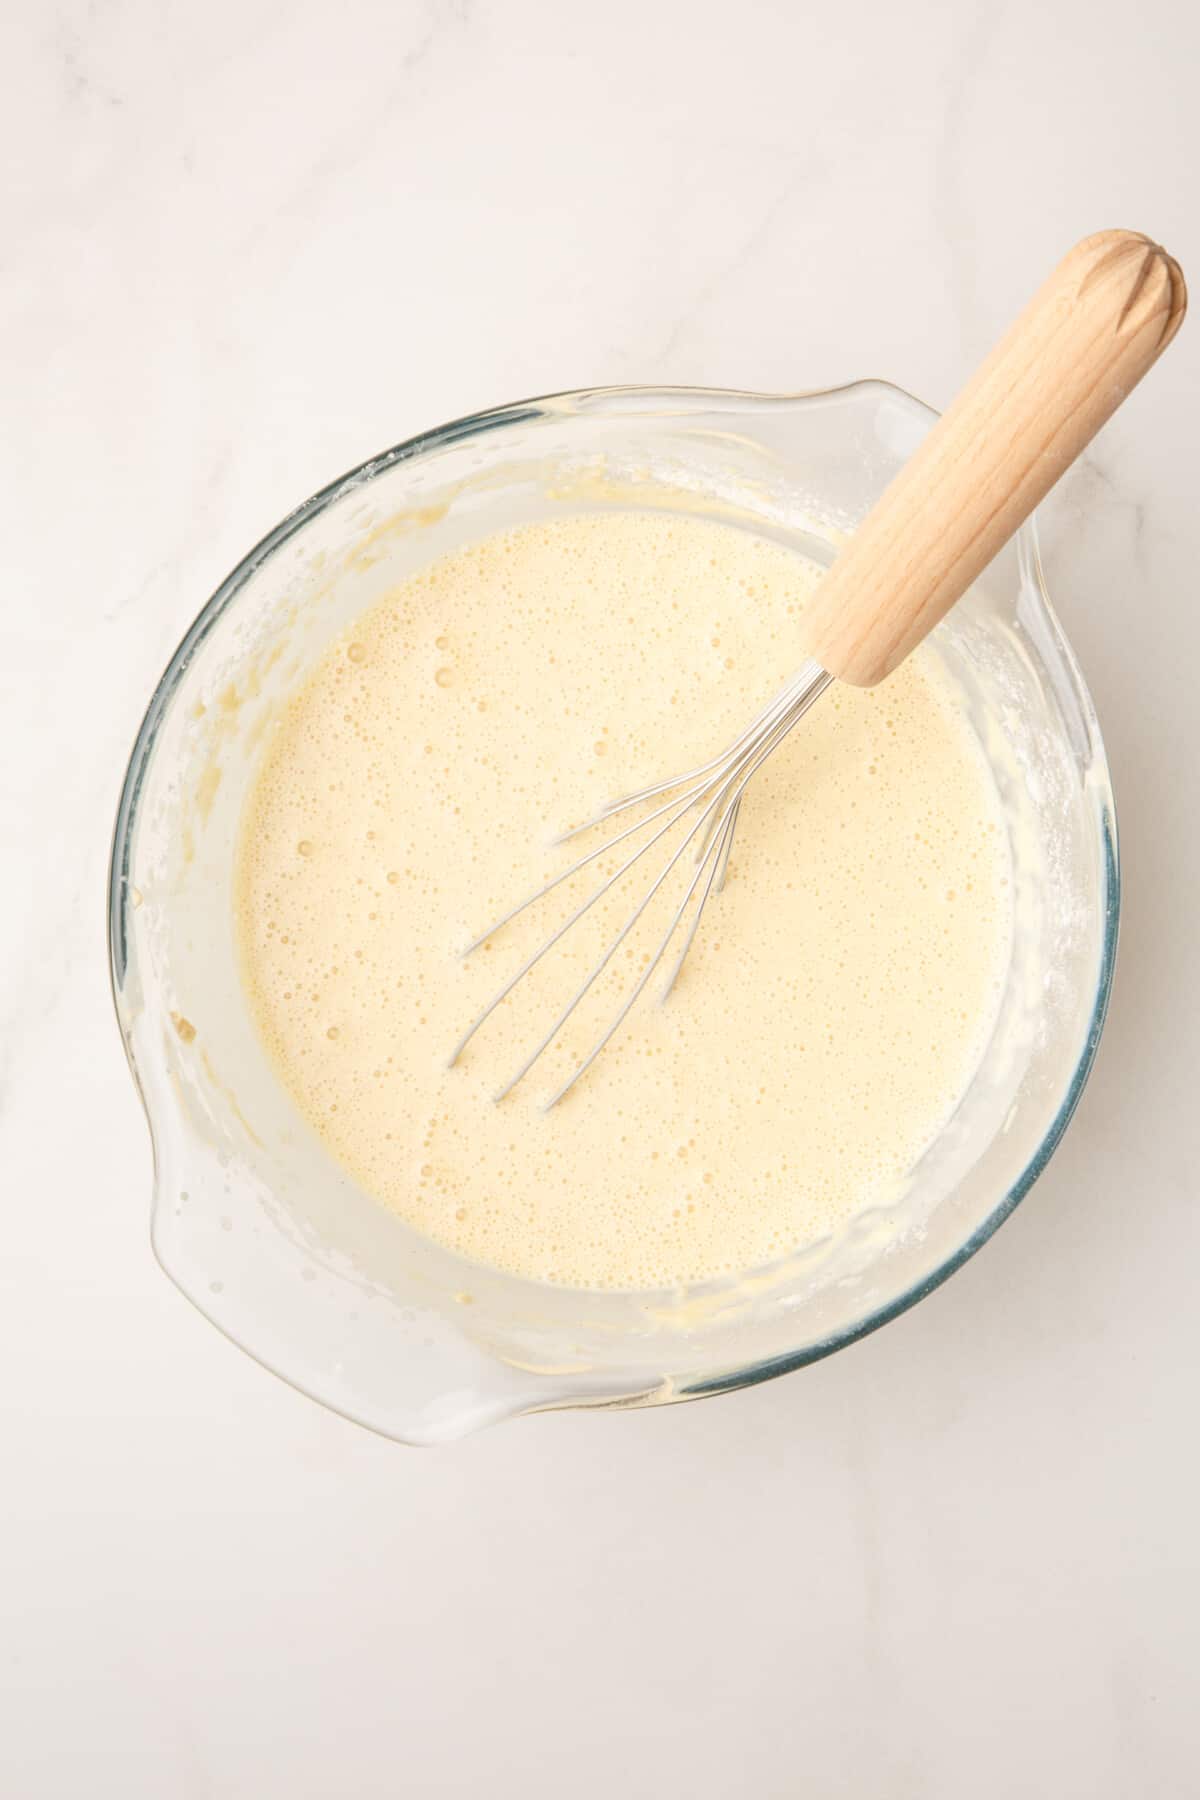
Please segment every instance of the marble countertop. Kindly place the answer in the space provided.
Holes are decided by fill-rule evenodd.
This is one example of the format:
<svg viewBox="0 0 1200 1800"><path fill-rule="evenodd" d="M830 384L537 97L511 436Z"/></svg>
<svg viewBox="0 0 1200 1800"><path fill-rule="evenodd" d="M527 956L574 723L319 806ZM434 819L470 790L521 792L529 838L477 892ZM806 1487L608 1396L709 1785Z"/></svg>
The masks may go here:
<svg viewBox="0 0 1200 1800"><path fill-rule="evenodd" d="M614 0L597 10L533 0L211 0L204 6L50 0L14 10L4 122L4 589L0 667L0 1173L0 1791L16 1800L259 1800L412 1795L990 1800L1017 1794L1170 1800L1196 1790L1195 1622L1200 1603L1196 1417L1200 1014L1195 714L1199 326L1195 323L1042 512L1049 581L1096 695L1115 772L1126 875L1123 942L1109 1027L1079 1115L1046 1176L993 1242L946 1286L889 1328L813 1369L730 1399L654 1413L534 1418L432 1453L405 1452L308 1403L217 1336L159 1273L148 1246L149 1144L112 1020L104 946L105 861L118 784L144 702L185 625L250 542L328 477L422 427L507 398L600 382L693 382L793 390L881 373L939 405L1041 275L1079 234L1116 223L1146 229L1200 271L1198 13L1178 0L1135 14L1115 0L813 5Z"/></svg>

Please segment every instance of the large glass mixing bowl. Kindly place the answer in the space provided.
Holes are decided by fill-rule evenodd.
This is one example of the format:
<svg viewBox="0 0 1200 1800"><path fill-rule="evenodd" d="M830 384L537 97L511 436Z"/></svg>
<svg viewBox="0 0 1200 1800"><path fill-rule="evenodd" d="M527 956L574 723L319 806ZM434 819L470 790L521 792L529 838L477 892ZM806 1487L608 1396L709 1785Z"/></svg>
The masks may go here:
<svg viewBox="0 0 1200 1800"><path fill-rule="evenodd" d="M429 1444L522 1412L555 1407L651 1405L727 1390L791 1370L860 1337L919 1300L978 1249L1029 1189L1059 1141L1085 1081L1104 1018L1117 937L1118 885L1114 806L1096 718L1079 670L1048 604L1032 525L1026 528L934 635L992 765L1008 824L1015 876L1016 928L1007 984L993 1036L967 1093L895 1206L876 1209L843 1235L737 1279L652 1295L586 1292L528 1282L473 1264L425 1239L357 1189L299 1117L260 1047L239 986L230 889L236 826L260 742L284 696L346 624L405 574L471 539L520 522L603 508L682 510L763 533L827 562L926 432L935 415L902 391L875 381L789 398L720 391L620 389L562 395L475 415L398 446L333 484L285 519L233 572L191 626L154 694L133 750L116 821L110 883L111 970L120 1025L149 1119L154 1150L153 1246L166 1272L211 1320L260 1361L321 1402L400 1441Z"/></svg>

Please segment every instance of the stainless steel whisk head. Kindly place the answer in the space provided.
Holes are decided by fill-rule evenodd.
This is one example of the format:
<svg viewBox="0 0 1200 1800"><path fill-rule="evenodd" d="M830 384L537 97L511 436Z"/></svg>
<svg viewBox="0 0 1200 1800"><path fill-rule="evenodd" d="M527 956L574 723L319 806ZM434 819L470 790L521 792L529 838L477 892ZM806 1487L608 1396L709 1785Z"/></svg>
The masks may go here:
<svg viewBox="0 0 1200 1800"><path fill-rule="evenodd" d="M666 846L663 868L598 961L520 1068L494 1096L504 1100L550 1047L690 848L695 868L668 925L618 1012L580 1063L546 1103L547 1109L557 1104L589 1068L625 1020L682 929L682 943L661 994L667 999L694 941L709 897L723 886L745 789L757 771L834 679L819 663L810 660L722 754L684 773L656 783L616 801L556 841L563 844L661 796L672 796L650 812L607 838L490 926L463 953L468 956L522 913L598 859L652 827L656 827L517 970L470 1025L448 1060L452 1068L482 1025L531 969L651 851L680 827L679 843Z"/></svg>

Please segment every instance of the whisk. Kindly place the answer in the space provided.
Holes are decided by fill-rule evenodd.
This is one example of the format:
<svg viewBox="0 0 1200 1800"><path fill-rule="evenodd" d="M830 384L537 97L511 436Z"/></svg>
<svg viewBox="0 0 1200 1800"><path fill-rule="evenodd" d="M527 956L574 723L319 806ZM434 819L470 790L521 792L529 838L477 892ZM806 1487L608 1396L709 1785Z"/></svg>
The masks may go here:
<svg viewBox="0 0 1200 1800"><path fill-rule="evenodd" d="M483 1024L533 968L650 853L663 845L663 865L612 940L523 1063L494 1097L505 1099L552 1044L677 868L685 869L683 896L611 1022L547 1102L551 1108L582 1078L623 1023L678 939L678 948L660 996L669 994L692 947L706 906L723 885L744 796L756 773L835 679L866 687L879 683L899 665L969 587L1156 360L1176 333L1187 306L1181 268L1163 249L1141 234L1109 230L1086 238L1071 250L883 494L827 573L803 622L810 658L732 744L709 761L617 800L558 840L563 844L632 813L637 815L482 932L463 954L469 955L530 907L592 864L628 846L617 867L521 965L471 1024L449 1058L452 1067Z"/></svg>

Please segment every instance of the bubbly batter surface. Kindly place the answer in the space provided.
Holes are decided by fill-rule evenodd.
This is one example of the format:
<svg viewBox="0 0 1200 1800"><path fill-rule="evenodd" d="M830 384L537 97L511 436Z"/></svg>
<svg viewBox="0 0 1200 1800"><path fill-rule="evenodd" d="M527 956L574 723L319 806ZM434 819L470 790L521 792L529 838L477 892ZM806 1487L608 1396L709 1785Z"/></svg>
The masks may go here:
<svg viewBox="0 0 1200 1800"><path fill-rule="evenodd" d="M420 1231L463 1254L530 1278L592 1288L661 1288L743 1272L835 1231L863 1208L893 1199L963 1092L991 1029L1009 950L1008 844L991 775L932 651L923 650L875 692L833 688L757 775L744 804L726 890L712 901L675 992L661 1008L653 984L584 1080L550 1113L540 1109L610 1019L667 921L655 904L556 1045L502 1105L492 1102L645 892L624 884L531 973L450 1071L446 1056L488 997L597 882L595 865L463 962L459 952L479 931L596 840L552 851L547 838L617 795L707 759L732 740L802 660L799 617L820 571L782 546L697 519L628 512L578 516L497 535L435 564L358 620L286 706L245 807L235 894L244 979L259 1031L299 1110L358 1183Z"/></svg>

